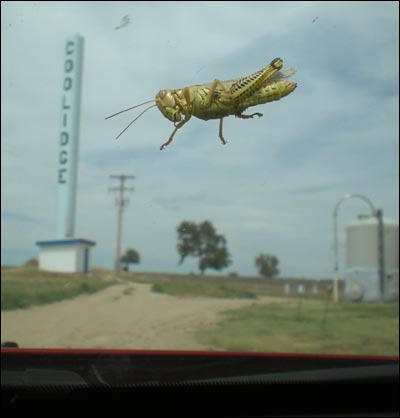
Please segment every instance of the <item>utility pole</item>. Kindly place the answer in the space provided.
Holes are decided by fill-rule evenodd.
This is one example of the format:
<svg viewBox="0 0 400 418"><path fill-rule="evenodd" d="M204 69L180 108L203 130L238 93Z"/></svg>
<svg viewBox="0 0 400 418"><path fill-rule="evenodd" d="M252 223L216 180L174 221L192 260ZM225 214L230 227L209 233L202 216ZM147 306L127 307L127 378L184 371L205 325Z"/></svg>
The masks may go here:
<svg viewBox="0 0 400 418"><path fill-rule="evenodd" d="M133 175L123 175L110 175L110 178L114 178L118 179L120 183L119 187L115 187L109 188L109 192L119 192L119 195L116 199L116 204L118 207L118 219L117 238L116 257L115 261L114 270L116 274L120 273L121 244L122 234L122 217L124 208L129 202L128 198L124 198L124 191L133 191L134 189L133 187L129 188L125 186L125 180L134 178Z"/></svg>

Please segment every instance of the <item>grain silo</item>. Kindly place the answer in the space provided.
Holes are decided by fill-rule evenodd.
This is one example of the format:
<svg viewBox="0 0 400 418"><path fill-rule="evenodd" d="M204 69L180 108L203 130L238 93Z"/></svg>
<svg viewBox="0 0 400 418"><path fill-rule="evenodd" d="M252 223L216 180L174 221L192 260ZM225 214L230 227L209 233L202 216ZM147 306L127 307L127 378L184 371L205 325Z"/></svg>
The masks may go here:
<svg viewBox="0 0 400 418"><path fill-rule="evenodd" d="M348 225L346 229L347 269L344 275L345 283L345 298L354 301L392 301L398 299L399 283L399 223L382 218L382 229L379 228L379 221L377 217L367 216L359 216L358 220ZM380 234L383 239L378 239Z"/></svg>

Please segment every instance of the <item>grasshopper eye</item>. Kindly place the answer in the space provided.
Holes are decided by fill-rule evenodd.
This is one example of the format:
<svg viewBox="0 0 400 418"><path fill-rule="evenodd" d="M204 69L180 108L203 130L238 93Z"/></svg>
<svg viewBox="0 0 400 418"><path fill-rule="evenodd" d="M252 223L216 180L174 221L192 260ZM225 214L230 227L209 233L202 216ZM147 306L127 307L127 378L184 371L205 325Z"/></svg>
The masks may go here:
<svg viewBox="0 0 400 418"><path fill-rule="evenodd" d="M159 101L161 105L162 106L166 108L174 108L176 104L176 101L174 97L172 92L169 90L162 90L157 94L156 98L156 102Z"/></svg>

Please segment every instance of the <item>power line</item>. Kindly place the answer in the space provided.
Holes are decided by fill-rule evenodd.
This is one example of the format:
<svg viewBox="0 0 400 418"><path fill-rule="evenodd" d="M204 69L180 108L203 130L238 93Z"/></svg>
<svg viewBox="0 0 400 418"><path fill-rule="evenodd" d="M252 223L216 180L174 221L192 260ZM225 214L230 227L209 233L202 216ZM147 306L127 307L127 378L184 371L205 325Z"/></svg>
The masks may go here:
<svg viewBox="0 0 400 418"><path fill-rule="evenodd" d="M131 192L135 189L132 187L125 187L125 182L126 180L135 178L135 176L122 174L123 175L112 175L108 176L119 180L119 187L110 187L109 190L111 192L118 192L119 194L116 200L116 204L118 208L118 218L116 251L116 255L114 267L115 273L120 273L121 244L122 236L122 219L123 211L129 202L129 199L124 197L124 192L128 191Z"/></svg>

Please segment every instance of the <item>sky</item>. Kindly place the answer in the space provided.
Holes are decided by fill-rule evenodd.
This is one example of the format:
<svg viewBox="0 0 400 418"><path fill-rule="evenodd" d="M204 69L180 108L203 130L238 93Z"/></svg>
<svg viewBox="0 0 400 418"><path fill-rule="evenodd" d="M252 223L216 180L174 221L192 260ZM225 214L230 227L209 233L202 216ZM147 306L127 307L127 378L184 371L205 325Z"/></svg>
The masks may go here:
<svg viewBox="0 0 400 418"><path fill-rule="evenodd" d="M178 266L176 227L183 221L202 222L208 219L225 238L233 263L221 272L256 276L255 257L261 253L278 256L281 277L331 278L333 274L333 210L339 199L350 192L365 196L390 219L398 222L399 216L399 83L399 6L397 2L99 2L1 2L1 265L18 265L38 255L37 241L56 239L57 181L65 39L77 33L84 37L84 53L75 237L93 240L92 265L112 268L116 252L117 214L115 195L108 190L118 185L109 175L135 175L126 185L135 188L124 211L122 249L133 248L140 252L141 263L133 268L140 272L197 272L197 259L188 259ZM264 117L244 120L230 116L224 120L225 146L218 139L218 120L204 121L193 117L176 135L173 142L161 152L159 146L168 139L174 127L156 108L149 110L116 141L117 134L141 111L142 107L106 120L110 114L154 98L158 91L242 77L266 66L276 57L282 58L285 67L295 67L297 72L291 79L299 86L292 94L278 101L248 109ZM359 213L369 213L369 207L360 199L345 200L338 212L340 271L346 269L346 226L356 220Z"/></svg>

